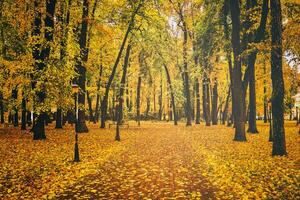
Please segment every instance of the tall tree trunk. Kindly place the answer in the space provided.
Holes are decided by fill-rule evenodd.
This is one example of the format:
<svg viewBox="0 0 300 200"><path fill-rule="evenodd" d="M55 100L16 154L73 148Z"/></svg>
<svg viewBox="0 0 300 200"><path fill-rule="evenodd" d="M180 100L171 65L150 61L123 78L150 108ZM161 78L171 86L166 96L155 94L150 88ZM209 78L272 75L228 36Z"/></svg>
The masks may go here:
<svg viewBox="0 0 300 200"><path fill-rule="evenodd" d="M222 113L222 124L224 125L227 120L228 114L229 101L230 101L231 90L230 85L229 87L225 103L224 109Z"/></svg>
<svg viewBox="0 0 300 200"><path fill-rule="evenodd" d="M101 57L101 62L99 72L99 78L97 82L97 90L96 101L96 105L94 119L94 123L98 122L99 117L99 113L100 97L100 93L101 83L101 79L103 70L102 59L102 55Z"/></svg>
<svg viewBox="0 0 300 200"><path fill-rule="evenodd" d="M138 125L139 127L140 125L140 97L141 87L141 83L142 79L141 78L141 73L138 78L137 91L136 104L136 108L137 114L136 118Z"/></svg>
<svg viewBox="0 0 300 200"><path fill-rule="evenodd" d="M139 4L132 14L130 21L128 25L127 30L124 37L118 54L114 65L110 76L108 82L106 86L104 97L101 104L101 124L100 128L105 128L105 123L107 114L108 100L109 91L115 75L116 71L117 68L122 55L123 50L125 46L127 39L130 33L134 26L135 21L135 17L137 13L142 6L144 1L142 0L141 0Z"/></svg>
<svg viewBox="0 0 300 200"><path fill-rule="evenodd" d="M4 108L3 99L3 95L1 91L0 93L0 123L3 124L4 124L5 120L4 119Z"/></svg>
<svg viewBox="0 0 300 200"><path fill-rule="evenodd" d="M56 124L55 129L62 129L63 128L62 123L62 109L61 108L57 108L56 115Z"/></svg>
<svg viewBox="0 0 300 200"><path fill-rule="evenodd" d="M50 44L53 40L54 20L54 14L55 10L56 0L50 0L46 2L46 7L45 28L45 33L44 37L48 44L40 51L41 44L36 44L33 53L33 57L35 60L35 65L38 71L42 71L46 66L46 62L50 54L50 48L51 50ZM41 140L46 139L45 130L45 111L43 111L39 114L35 113L35 119L32 130L33 132L33 140ZM34 21L33 36L39 37L41 33L41 24L42 26L41 13L40 8L38 0L35 0L34 2L35 14ZM44 102L46 95L43 87L40 91L39 90L36 95L38 100L34 103L42 104ZM35 88L37 82L34 82L32 86Z"/></svg>
<svg viewBox="0 0 300 200"><path fill-rule="evenodd" d="M267 100L267 91L266 76L266 63L264 58L263 74L264 76L264 80L263 82L264 86L263 90L264 100L263 104L264 102L264 123L267 123L268 121L267 117L268 113L267 108L268 105Z"/></svg>
<svg viewBox="0 0 300 200"><path fill-rule="evenodd" d="M210 94L210 86L209 88L210 83L210 79L208 78L206 73L204 73L204 83L202 84L205 84L204 89L204 93L203 102L204 106L203 108L205 115L206 126L210 126L211 124L211 120L210 103L211 99Z"/></svg>
<svg viewBox="0 0 300 200"><path fill-rule="evenodd" d="M88 91L86 91L88 104L89 116L89 121L92 122L93 122L94 118L92 106L92 97L90 95Z"/></svg>
<svg viewBox="0 0 300 200"><path fill-rule="evenodd" d="M240 9L239 0L230 0L230 9L232 21L232 37L231 39L234 56L233 80L233 94L235 105L234 115L235 123L235 133L234 140L237 141L246 141L245 126L245 117L243 89L241 65L241 61L240 54L241 56L240 35Z"/></svg>
<svg viewBox="0 0 300 200"><path fill-rule="evenodd" d="M61 2L60 8L61 12L59 17L61 22L61 28L60 26L61 32L60 51L60 60L64 67L66 64L66 60L65 60L67 53L67 43L69 28L68 29L70 18L70 9L72 1L70 0L68 0L68 4L65 3L67 2ZM57 129L61 129L63 127L62 124L62 110L61 105L58 104L57 106L56 119L56 124L55 128ZM65 14L65 8L66 10L66 17Z"/></svg>
<svg viewBox="0 0 300 200"><path fill-rule="evenodd" d="M213 89L212 106L212 125L217 125L218 123L218 83L216 78L215 77Z"/></svg>
<svg viewBox="0 0 300 200"><path fill-rule="evenodd" d="M195 90L196 94L196 117L195 124L200 124L200 93L199 89L200 91L200 86L198 78L196 78L196 84L195 88L196 92Z"/></svg>
<svg viewBox="0 0 300 200"><path fill-rule="evenodd" d="M160 121L162 119L163 107L163 98L162 94L163 92L162 77L161 76L160 87L160 92L158 102L159 106L159 110L158 117Z"/></svg>
<svg viewBox="0 0 300 200"><path fill-rule="evenodd" d="M23 92L22 103L22 108L21 123L21 130L26 130L26 111L27 113L26 108L26 99L24 95L24 94Z"/></svg>
<svg viewBox="0 0 300 200"><path fill-rule="evenodd" d="M120 85L120 89L118 103L116 116L117 122L117 129L115 139L118 141L120 141L120 136L119 125L121 125L123 120L123 110L124 96L125 86L127 71L129 60L130 53L131 47L130 41L129 43L126 50L126 54L124 60L123 71Z"/></svg>
<svg viewBox="0 0 300 200"><path fill-rule="evenodd" d="M234 117L233 113L235 113L235 104L234 99L235 101L233 89L234 91L233 84L233 75L232 56L232 52L230 44L225 43L226 57L228 63L230 82L230 88L232 99L231 97L232 110L232 114L228 115L227 126L231 126L232 122L234 121ZM224 28L224 35L226 40L230 40L230 36L229 27L227 20L227 15L228 15L230 10L230 6L229 1L224 1L223 10L222 21Z"/></svg>
<svg viewBox="0 0 300 200"><path fill-rule="evenodd" d="M256 49L255 51L250 53L248 57L248 67L250 72L249 75L249 104L249 125L248 132L253 133L258 133L256 122L256 98L255 77L255 68L256 56L258 51ZM267 21L268 9L268 4L269 0L264 0L263 3L262 7L260 24L254 35L254 42L257 43L261 42L264 39L265 35L265 30ZM248 41L252 43L252 40Z"/></svg>
<svg viewBox="0 0 300 200"><path fill-rule="evenodd" d="M203 77L202 80L202 103L203 117L205 121L207 121L207 117L206 112L207 114L206 106L207 102L206 93L206 86L207 88L205 77Z"/></svg>
<svg viewBox="0 0 300 200"><path fill-rule="evenodd" d="M13 89L12 94L12 96L15 102L14 109L13 123L14 127L18 127L19 123L18 120L19 122L18 117L19 117L18 112L18 108L16 104L17 103L18 91L17 89Z"/></svg>
<svg viewBox="0 0 300 200"><path fill-rule="evenodd" d="M252 133L258 133L256 122L256 95L255 76L255 70L254 63L251 63L256 59L254 58L250 58L248 61L248 66L251 65L250 73L249 88L249 126L247 132Z"/></svg>
<svg viewBox="0 0 300 200"><path fill-rule="evenodd" d="M32 116L30 115L32 115L31 112L32 111L27 110L26 117L27 126L31 126L32 124Z"/></svg>
<svg viewBox="0 0 300 200"><path fill-rule="evenodd" d="M169 71L166 64L164 62L163 66L164 64L165 73L166 71L167 80L169 88L171 95L171 102L173 111L174 119L174 125L176 125L179 123L177 122L178 120L176 109L175 99L174 94L173 87L171 82L171 78L169 72Z"/></svg>
<svg viewBox="0 0 300 200"><path fill-rule="evenodd" d="M287 154L286 149L285 139L284 120L284 84L282 68L282 24L281 5L280 0L272 0L271 3L271 45L272 43L271 52L271 76L273 89L272 92L272 107L273 129L273 144L272 155L274 156L278 155L281 156Z"/></svg>
<svg viewBox="0 0 300 200"><path fill-rule="evenodd" d="M85 105L86 81L86 69L85 65L88 59L87 37L88 29L89 4L89 0L84 0L83 3L83 7L81 27L81 31L79 40L80 50L80 60L77 60L76 67L76 69L79 75L77 80L76 81L78 84L80 90L78 93L78 117L76 125L76 132L79 133L84 133L88 132L88 130L85 119L85 108L84 110Z"/></svg>
<svg viewBox="0 0 300 200"><path fill-rule="evenodd" d="M183 71L184 81L184 89L186 109L186 117L187 123L186 121L186 126L191 126L192 124L192 113L191 102L190 91L189 80L188 69L187 50L187 46L188 34L186 26L184 19L182 19L184 29L183 27L183 67L184 73Z"/></svg>

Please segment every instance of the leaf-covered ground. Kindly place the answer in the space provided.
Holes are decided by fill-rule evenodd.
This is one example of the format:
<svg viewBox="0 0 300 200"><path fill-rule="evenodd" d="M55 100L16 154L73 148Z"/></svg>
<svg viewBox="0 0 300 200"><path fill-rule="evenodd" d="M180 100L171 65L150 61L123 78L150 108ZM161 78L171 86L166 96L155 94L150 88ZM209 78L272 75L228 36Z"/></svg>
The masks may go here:
<svg viewBox="0 0 300 200"><path fill-rule="evenodd" d="M247 134L248 141L244 143L232 141L234 129L223 126L206 127L202 125L190 127L186 127L182 124L176 127L169 123L156 123L148 122L139 127L131 123L129 129L121 129L121 142L114 142L114 129L99 130L95 125L90 125L90 133L79 135L79 143L81 162L76 164L72 162L73 157L74 137L73 127L69 126L64 130L56 130L51 126L47 128L47 141L32 141L31 135L12 128L0 129L0 199L300 199L300 163L299 128L293 123L286 123L286 137L288 157L271 157L271 145L268 141L268 124L259 123L259 128L260 133L256 135Z"/></svg>

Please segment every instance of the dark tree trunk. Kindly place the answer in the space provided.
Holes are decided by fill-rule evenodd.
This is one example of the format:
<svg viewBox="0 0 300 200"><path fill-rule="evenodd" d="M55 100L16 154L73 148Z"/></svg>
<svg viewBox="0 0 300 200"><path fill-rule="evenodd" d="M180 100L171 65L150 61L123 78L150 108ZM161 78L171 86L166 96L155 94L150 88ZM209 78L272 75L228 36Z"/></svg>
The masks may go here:
<svg viewBox="0 0 300 200"><path fill-rule="evenodd" d="M212 125L217 125L218 123L218 83L216 78L214 81L213 91L212 95L213 93L212 102Z"/></svg>
<svg viewBox="0 0 300 200"><path fill-rule="evenodd" d="M200 91L200 86L198 78L196 78L195 90L196 96L196 115L195 124L200 124L200 93L199 89Z"/></svg>
<svg viewBox="0 0 300 200"><path fill-rule="evenodd" d="M282 68L282 24L281 5L280 0L271 0L271 42L272 46L271 51L271 76L273 89L272 94L272 107L273 129L273 144L272 155L274 156L278 155L281 156L287 154L286 149L285 139L284 120L284 84Z"/></svg>
<svg viewBox="0 0 300 200"><path fill-rule="evenodd" d="M188 32L186 26L185 20L184 20L182 15L181 15L183 26L183 65L184 73L183 71L184 81L184 87L185 101L186 121L187 119L186 126L191 126L192 124L192 109L191 104L190 89L189 82L188 67L187 52Z"/></svg>
<svg viewBox="0 0 300 200"><path fill-rule="evenodd" d="M88 59L87 37L88 27L89 5L89 0L84 0L83 3L82 21L81 26L82 24L81 31L79 41L81 55L80 53L80 60L77 60L76 67L77 72L79 75L78 74L78 79L76 81L78 84L80 90L77 95L78 95L78 106L79 104L78 113L78 117L76 125L76 132L79 133L84 133L88 132L88 130L85 119L85 109L81 109L85 107L85 103L86 81L86 70L85 66L84 66Z"/></svg>
<svg viewBox="0 0 300 200"><path fill-rule="evenodd" d="M146 102L146 108L145 113L145 117L147 120L149 116L150 106L150 97L145 98L147 99Z"/></svg>
<svg viewBox="0 0 300 200"><path fill-rule="evenodd" d="M62 129L63 128L62 123L62 109L61 108L57 108L56 117L56 124L55 128L58 129Z"/></svg>
<svg viewBox="0 0 300 200"><path fill-rule="evenodd" d="M18 120L19 122L18 117L19 117L18 114L18 109L17 105L14 105L14 110L13 123L14 127L18 127L19 123ZM15 104L17 103L18 91L19 90L15 89L12 91L12 96L15 102Z"/></svg>
<svg viewBox="0 0 300 200"><path fill-rule="evenodd" d="M98 122L99 118L99 113L100 109L99 111L100 99L100 93L101 83L101 79L103 70L102 59L102 55L101 57L101 62L99 72L99 78L97 82L97 88L96 103L95 114L94 119L94 123Z"/></svg>
<svg viewBox="0 0 300 200"><path fill-rule="evenodd" d="M126 32L121 45L120 48L119 52L114 65L110 76L108 82L106 86L104 97L101 104L101 124L100 128L105 128L105 123L107 114L108 100L109 91L112 83L120 60L129 34L133 28L134 27L135 17L137 13L142 6L143 5L143 1L142 0L132 14L131 19L130 21Z"/></svg>
<svg viewBox="0 0 300 200"><path fill-rule="evenodd" d="M235 101L233 89L234 91L233 84L233 73L232 58L231 56L232 52L231 48L229 44L226 44L225 46L226 54L226 58L228 63L230 82L230 88L232 99L231 97L232 109L232 113L235 113L235 104L234 99ZM230 40L230 35L229 26L227 22L227 15L228 15L230 10L230 6L229 1L224 1L223 12L222 21L224 28L224 35L226 40ZM234 115L230 113L230 117L228 114L227 118L228 118L227 122L227 126L231 126L231 125L234 120Z"/></svg>
<svg viewBox="0 0 300 200"><path fill-rule="evenodd" d="M159 107L158 119L161 120L162 118L163 107L162 102L163 104L162 99L162 95L163 89L162 82L162 78L161 76L160 87L160 92L158 101Z"/></svg>
<svg viewBox="0 0 300 200"><path fill-rule="evenodd" d="M267 108L267 91L266 76L266 64L264 59L263 73L264 77L263 85L264 84L263 92L264 94L264 120L263 118L265 124L266 122L267 124L268 119L267 118L268 113Z"/></svg>
<svg viewBox="0 0 300 200"><path fill-rule="evenodd" d="M35 60L35 65L38 70L41 71L46 67L46 62L50 54L50 44L53 40L54 20L54 14L55 10L56 0L50 0L46 2L46 6L45 29L45 33L44 37L48 44L40 51L41 44L36 44L33 53L33 57ZM39 114L36 114L35 120L32 128L33 134L33 140L41 140L46 139L45 130L45 111L43 111ZM41 13L39 3L40 2L36 0L34 1L35 13L33 35L37 37L41 34L41 24L42 26ZM44 91L44 86L41 90L37 92L37 99L36 103L40 104L44 102L46 95ZM34 81L33 88L35 88L36 84Z"/></svg>
<svg viewBox="0 0 300 200"><path fill-rule="evenodd" d="M119 125L121 125L123 120L123 110L124 96L125 86L127 71L129 60L130 53L131 47L130 41L129 43L126 50L126 54L124 60L123 71L120 85L120 89L118 101L118 105L116 109L117 110L116 117L117 125L117 129L116 133L115 140L120 141L120 134Z"/></svg>
<svg viewBox="0 0 300 200"><path fill-rule="evenodd" d="M60 60L63 66L67 65L66 64L66 60L65 60L67 53L67 43L69 28L68 29L70 18L70 9L72 1L70 0L68 0L68 4L66 6L66 2L61 2L60 8L61 12L59 18L60 16L61 26L60 28L61 30L60 52ZM57 110L55 120L56 120L56 124L55 128L58 129L59 129L63 128L62 117L62 112L61 105L58 104L57 106ZM64 17L64 11L66 7L66 17Z"/></svg>
<svg viewBox="0 0 300 200"><path fill-rule="evenodd" d="M256 95L255 76L255 69L253 61L254 62L255 62L256 56L252 58L249 58L248 61L248 66L249 68L251 64L249 86L249 124L249 126L247 132L252 133L258 133L256 122Z"/></svg>
<svg viewBox="0 0 300 200"><path fill-rule="evenodd" d="M256 51L250 53L248 57L248 67L250 72L249 77L249 125L248 132L253 133L258 133L256 122L256 98L255 77L255 64L256 60L257 50L254 50ZM260 25L256 31L255 35L254 36L254 42L257 43L261 42L264 39L265 35L265 30L267 21L268 9L268 4L269 0L265 0L263 1ZM252 43L252 40L248 41Z"/></svg>
<svg viewBox="0 0 300 200"><path fill-rule="evenodd" d="M5 123L4 116L4 108L3 99L3 95L4 94L0 93L0 123L3 124Z"/></svg>
<svg viewBox="0 0 300 200"><path fill-rule="evenodd" d="M123 107L124 99L125 85L127 73L127 71L129 60L131 48L131 44L129 43L126 49L126 54L124 60L123 68L123 72L120 85L119 99L118 100L119 104L118 109L119 107L117 119L120 120L116 123L121 124L123 120Z"/></svg>
<svg viewBox="0 0 300 200"><path fill-rule="evenodd" d="M169 71L166 64L165 63L163 64L164 66L167 78L167 80L169 88L171 95L171 102L173 111L174 119L174 125L177 125L178 124L177 120L178 121L177 113L176 111L176 107L174 93L171 81L171 77L170 76Z"/></svg>
<svg viewBox="0 0 300 200"><path fill-rule="evenodd" d="M26 116L27 125L30 126L32 125L32 118L31 113L28 109Z"/></svg>
<svg viewBox="0 0 300 200"><path fill-rule="evenodd" d="M204 83L202 84L205 84L203 89L204 89L203 106L203 108L205 115L206 126L210 126L211 124L211 120L210 103L211 99L210 94L210 86L209 88L210 83L210 79L208 78L206 73L204 73L204 79L203 77Z"/></svg>
<svg viewBox="0 0 300 200"><path fill-rule="evenodd" d="M240 54L241 56L240 37L240 9L239 0L230 0L230 9L232 21L232 39L231 37L233 51L234 55L233 81L234 82L233 87L233 93L235 109L234 111L235 127L235 133L234 140L237 141L246 141L245 126L245 111L243 91L242 76L241 65L241 61Z"/></svg>
<svg viewBox="0 0 300 200"><path fill-rule="evenodd" d="M205 121L207 120L207 116L206 115L207 111L206 108L207 101L206 96L206 86L207 88L206 83L205 77L203 77L202 82L202 103L203 117Z"/></svg>
<svg viewBox="0 0 300 200"><path fill-rule="evenodd" d="M141 80L141 75L139 75L138 79L137 90L136 105L137 114L136 118L138 125L139 127L140 125L140 98L141 84L142 78Z"/></svg>
<svg viewBox="0 0 300 200"><path fill-rule="evenodd" d="M21 130L26 130L26 111L27 113L26 108L26 98L25 98L23 93L22 102L22 108L21 123Z"/></svg>
<svg viewBox="0 0 300 200"><path fill-rule="evenodd" d="M86 91L88 104L89 116L89 121L92 122L93 122L94 118L92 106L92 97L90 96L88 91Z"/></svg>
<svg viewBox="0 0 300 200"><path fill-rule="evenodd" d="M222 113L222 124L224 125L227 120L228 114L228 109L230 98L231 93L231 89L229 86L228 93L226 99L226 100L223 112Z"/></svg>

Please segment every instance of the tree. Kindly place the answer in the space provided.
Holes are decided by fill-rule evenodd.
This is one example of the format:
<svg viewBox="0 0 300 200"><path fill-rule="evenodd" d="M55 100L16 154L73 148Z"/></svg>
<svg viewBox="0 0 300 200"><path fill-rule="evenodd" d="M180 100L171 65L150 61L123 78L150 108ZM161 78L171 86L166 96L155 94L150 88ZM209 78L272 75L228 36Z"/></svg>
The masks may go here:
<svg viewBox="0 0 300 200"><path fill-rule="evenodd" d="M86 70L85 63L87 62L88 58L87 40L88 24L89 4L89 0L84 0L83 3L83 10L82 14L81 31L79 40L80 50L80 60L77 60L76 69L79 75L76 81L77 82L80 89L79 93L78 94L78 102L79 106L78 113L78 119L76 125L76 131L79 133L83 133L88 132L88 129L86 125L85 118L85 108L84 110L85 105L86 83Z"/></svg>
<svg viewBox="0 0 300 200"><path fill-rule="evenodd" d="M272 155L274 156L279 155L277 156L287 155L285 141L284 118L284 84L282 68L282 21L281 8L281 4L280 0L272 0L271 3L271 63L271 69L272 89L273 87L272 94L272 107L273 129L273 142Z"/></svg>
<svg viewBox="0 0 300 200"><path fill-rule="evenodd" d="M117 57L108 81L105 89L105 93L101 104L101 123L100 127L103 128L105 128L106 115L107 115L108 100L109 91L112 83L115 76L116 70L120 61L122 54L124 48L128 37L130 33L134 27L135 22L135 18L142 6L144 2L144 0L140 0L137 6L133 11L127 28L125 35L121 44L120 49L118 53Z"/></svg>
<svg viewBox="0 0 300 200"><path fill-rule="evenodd" d="M44 21L45 25L45 31L44 38L47 43L45 47L40 51L41 44L36 44L33 49L32 55L35 60L35 66L37 71L43 71L46 67L46 62L49 57L51 48L49 43L53 41L54 17L55 10L56 0L50 0L46 2L46 16ZM46 120L45 108L41 108L39 112L35 111L35 115L36 115L32 130L33 130L33 140L41 140L46 139L45 130L45 118ZM41 33L41 28L42 22L41 17L41 13L38 0L35 0L34 3L35 12L34 21L33 36L39 37ZM35 103L39 105L43 104L46 97L46 94L44 90L44 86L36 92L37 99ZM33 82L33 89L36 89L36 82Z"/></svg>
<svg viewBox="0 0 300 200"><path fill-rule="evenodd" d="M241 55L240 32L240 4L238 0L230 0L230 8L232 23L232 34L231 39L234 56L233 79L233 91L234 95L233 96L235 104L234 116L235 122L235 133L234 140L237 141L246 141L245 126L245 122L244 107L245 109L243 94L243 84L242 80L241 61Z"/></svg>

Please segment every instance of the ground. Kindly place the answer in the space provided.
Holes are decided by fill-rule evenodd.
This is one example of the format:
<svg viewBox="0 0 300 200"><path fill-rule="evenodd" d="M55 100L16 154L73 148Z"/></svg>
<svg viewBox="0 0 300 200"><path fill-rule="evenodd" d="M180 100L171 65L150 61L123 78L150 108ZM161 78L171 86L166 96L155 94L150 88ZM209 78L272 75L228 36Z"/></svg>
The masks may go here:
<svg viewBox="0 0 300 200"><path fill-rule="evenodd" d="M121 129L121 142L114 141L115 128L103 130L92 124L88 124L90 131L79 135L80 163L73 163L74 135L74 127L68 125L62 130L55 130L53 125L48 126L46 132L48 138L44 141L33 141L29 132L23 132L12 127L0 129L0 199L260 199L300 199L300 173L299 128L292 122L286 122L286 138L288 157L271 157L272 144L268 140L269 124L258 123L259 134L247 134L247 142L233 142L233 129L222 125L207 127L203 125L185 127L183 123L175 126L170 123L150 122L143 122L140 128L134 122L130 122L130 127Z"/></svg>

